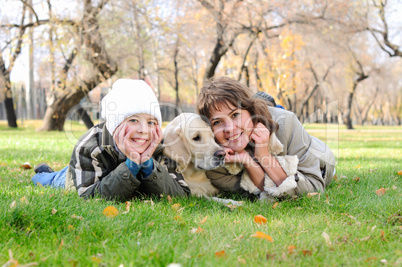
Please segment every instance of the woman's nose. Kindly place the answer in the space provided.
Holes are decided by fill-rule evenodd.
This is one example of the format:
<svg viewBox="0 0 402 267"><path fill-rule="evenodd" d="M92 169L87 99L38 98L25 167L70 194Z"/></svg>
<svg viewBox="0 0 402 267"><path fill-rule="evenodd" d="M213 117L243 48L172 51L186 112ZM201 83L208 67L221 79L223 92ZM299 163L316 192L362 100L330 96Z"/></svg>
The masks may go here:
<svg viewBox="0 0 402 267"><path fill-rule="evenodd" d="M224 132L230 132L232 131L234 127L234 122L233 124L232 120L226 120L224 123Z"/></svg>

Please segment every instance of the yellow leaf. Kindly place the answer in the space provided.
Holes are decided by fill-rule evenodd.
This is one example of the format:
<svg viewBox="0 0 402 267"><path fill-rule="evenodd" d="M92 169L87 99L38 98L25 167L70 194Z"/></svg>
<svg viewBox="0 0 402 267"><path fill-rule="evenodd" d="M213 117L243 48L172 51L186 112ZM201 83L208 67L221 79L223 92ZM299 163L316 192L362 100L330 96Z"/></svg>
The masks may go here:
<svg viewBox="0 0 402 267"><path fill-rule="evenodd" d="M226 255L225 250L221 250L223 251L219 251L215 252L215 256L218 257L225 257Z"/></svg>
<svg viewBox="0 0 402 267"><path fill-rule="evenodd" d="M198 228L192 228L191 231L192 234L200 233L204 231L203 229L198 226Z"/></svg>
<svg viewBox="0 0 402 267"><path fill-rule="evenodd" d="M125 214L129 212L130 210L131 202L127 201L125 202L126 204L125 211L121 214Z"/></svg>
<svg viewBox="0 0 402 267"><path fill-rule="evenodd" d="M399 170L401 171L397 171L399 172L396 174L401 175L402 175L402 170Z"/></svg>
<svg viewBox="0 0 402 267"><path fill-rule="evenodd" d="M62 239L58 249L61 250L64 244L64 240Z"/></svg>
<svg viewBox="0 0 402 267"><path fill-rule="evenodd" d="M385 189L383 188L381 188L375 191L375 193L378 194L376 195L380 197L384 195L385 193Z"/></svg>
<svg viewBox="0 0 402 267"><path fill-rule="evenodd" d="M107 216L105 217L110 217L112 218L118 215L118 211L115 207L111 206L106 207L103 211L103 215Z"/></svg>
<svg viewBox="0 0 402 267"><path fill-rule="evenodd" d="M176 211L178 211L181 206L181 205L182 204L176 203L172 205L171 208Z"/></svg>
<svg viewBox="0 0 402 267"><path fill-rule="evenodd" d="M68 224L67 229L71 231L76 229L75 228L73 225L69 225Z"/></svg>
<svg viewBox="0 0 402 267"><path fill-rule="evenodd" d="M280 203L276 202L275 202L272 207L272 209L275 209L278 205Z"/></svg>
<svg viewBox="0 0 402 267"><path fill-rule="evenodd" d="M255 237L256 238L268 240L268 241L273 242L273 241L272 237L259 231L258 230L255 234L251 235L251 237Z"/></svg>
<svg viewBox="0 0 402 267"><path fill-rule="evenodd" d="M266 224L267 222L267 218L263 217L265 216L260 215L256 215L254 218L254 222L258 224Z"/></svg>
<svg viewBox="0 0 402 267"><path fill-rule="evenodd" d="M359 165L355 166L354 169L357 169L361 167L360 163Z"/></svg>
<svg viewBox="0 0 402 267"><path fill-rule="evenodd" d="M293 254L295 252L296 246L292 245L288 246L288 252L289 254Z"/></svg>
<svg viewBox="0 0 402 267"><path fill-rule="evenodd" d="M100 264L102 260L98 257L96 256L92 256L91 258L92 262L94 262L96 264Z"/></svg>
<svg viewBox="0 0 402 267"><path fill-rule="evenodd" d="M307 194L307 198L311 199L312 198L317 195L319 195L319 193L317 192L312 192L314 193L309 193Z"/></svg>
<svg viewBox="0 0 402 267"><path fill-rule="evenodd" d="M205 216L200 222L197 223L201 224L205 223L208 217L209 216Z"/></svg>

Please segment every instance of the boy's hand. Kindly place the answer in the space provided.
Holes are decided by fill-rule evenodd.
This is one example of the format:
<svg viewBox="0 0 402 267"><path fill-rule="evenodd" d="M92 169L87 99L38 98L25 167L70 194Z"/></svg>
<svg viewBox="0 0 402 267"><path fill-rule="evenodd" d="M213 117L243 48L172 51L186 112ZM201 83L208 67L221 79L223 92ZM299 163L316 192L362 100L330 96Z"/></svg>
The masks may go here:
<svg viewBox="0 0 402 267"><path fill-rule="evenodd" d="M155 150L163 138L162 130L160 126L158 124L155 129L156 130L152 130L150 139L151 141L147 149L141 154L140 159L140 164L144 163L145 162L151 158Z"/></svg>
<svg viewBox="0 0 402 267"><path fill-rule="evenodd" d="M113 138L117 146L121 152L125 155L132 161L139 165L140 163L141 165L141 155L137 152L136 147L132 145L132 143L130 139L130 136L132 131L127 131L127 123L123 123L117 127L113 135Z"/></svg>

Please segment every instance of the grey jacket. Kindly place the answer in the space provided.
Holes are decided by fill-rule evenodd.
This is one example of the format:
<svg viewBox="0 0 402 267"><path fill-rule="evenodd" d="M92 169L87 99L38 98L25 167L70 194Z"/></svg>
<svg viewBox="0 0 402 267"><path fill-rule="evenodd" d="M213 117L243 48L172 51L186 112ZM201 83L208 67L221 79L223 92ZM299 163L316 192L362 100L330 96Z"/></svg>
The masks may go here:
<svg viewBox="0 0 402 267"><path fill-rule="evenodd" d="M104 122L93 127L84 134L78 141L74 148L69 165L66 177L66 189L75 188L80 196L85 197L91 197L98 195L107 199L114 199L124 201L140 195L154 195L158 196L162 194L169 195L189 195L190 191L181 174L175 173L174 170L175 162L160 162L170 160L161 156L163 150L162 145L159 145L153 155L153 160L154 168L152 173L145 179L140 171L135 177L125 163L127 157L116 149L112 137L105 127ZM169 173L167 166L171 166Z"/></svg>
<svg viewBox="0 0 402 267"><path fill-rule="evenodd" d="M234 192L245 191L251 194L259 195L261 199L268 198L280 198L292 195L299 195L317 191L324 192L325 187L330 183L333 177L335 166L335 156L326 144L320 140L308 134L294 113L278 108L269 107L269 110L274 120L279 124L279 128L277 132L271 136L269 145L270 151L278 161L288 176L284 182L277 187L267 174L265 175L264 192L261 192L251 181L247 173L241 165L227 165L218 169L207 172L207 176L216 187L221 190Z"/></svg>

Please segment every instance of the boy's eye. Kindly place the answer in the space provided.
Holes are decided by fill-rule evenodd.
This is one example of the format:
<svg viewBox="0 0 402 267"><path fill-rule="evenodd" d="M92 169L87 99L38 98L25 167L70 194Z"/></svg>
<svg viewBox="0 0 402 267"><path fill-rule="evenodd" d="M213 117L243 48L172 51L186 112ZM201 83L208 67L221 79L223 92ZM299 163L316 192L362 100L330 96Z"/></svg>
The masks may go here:
<svg viewBox="0 0 402 267"><path fill-rule="evenodd" d="M139 121L136 119L130 119L129 121L135 123Z"/></svg>
<svg viewBox="0 0 402 267"><path fill-rule="evenodd" d="M148 124L151 125L156 125L156 122L154 121L149 121Z"/></svg>

